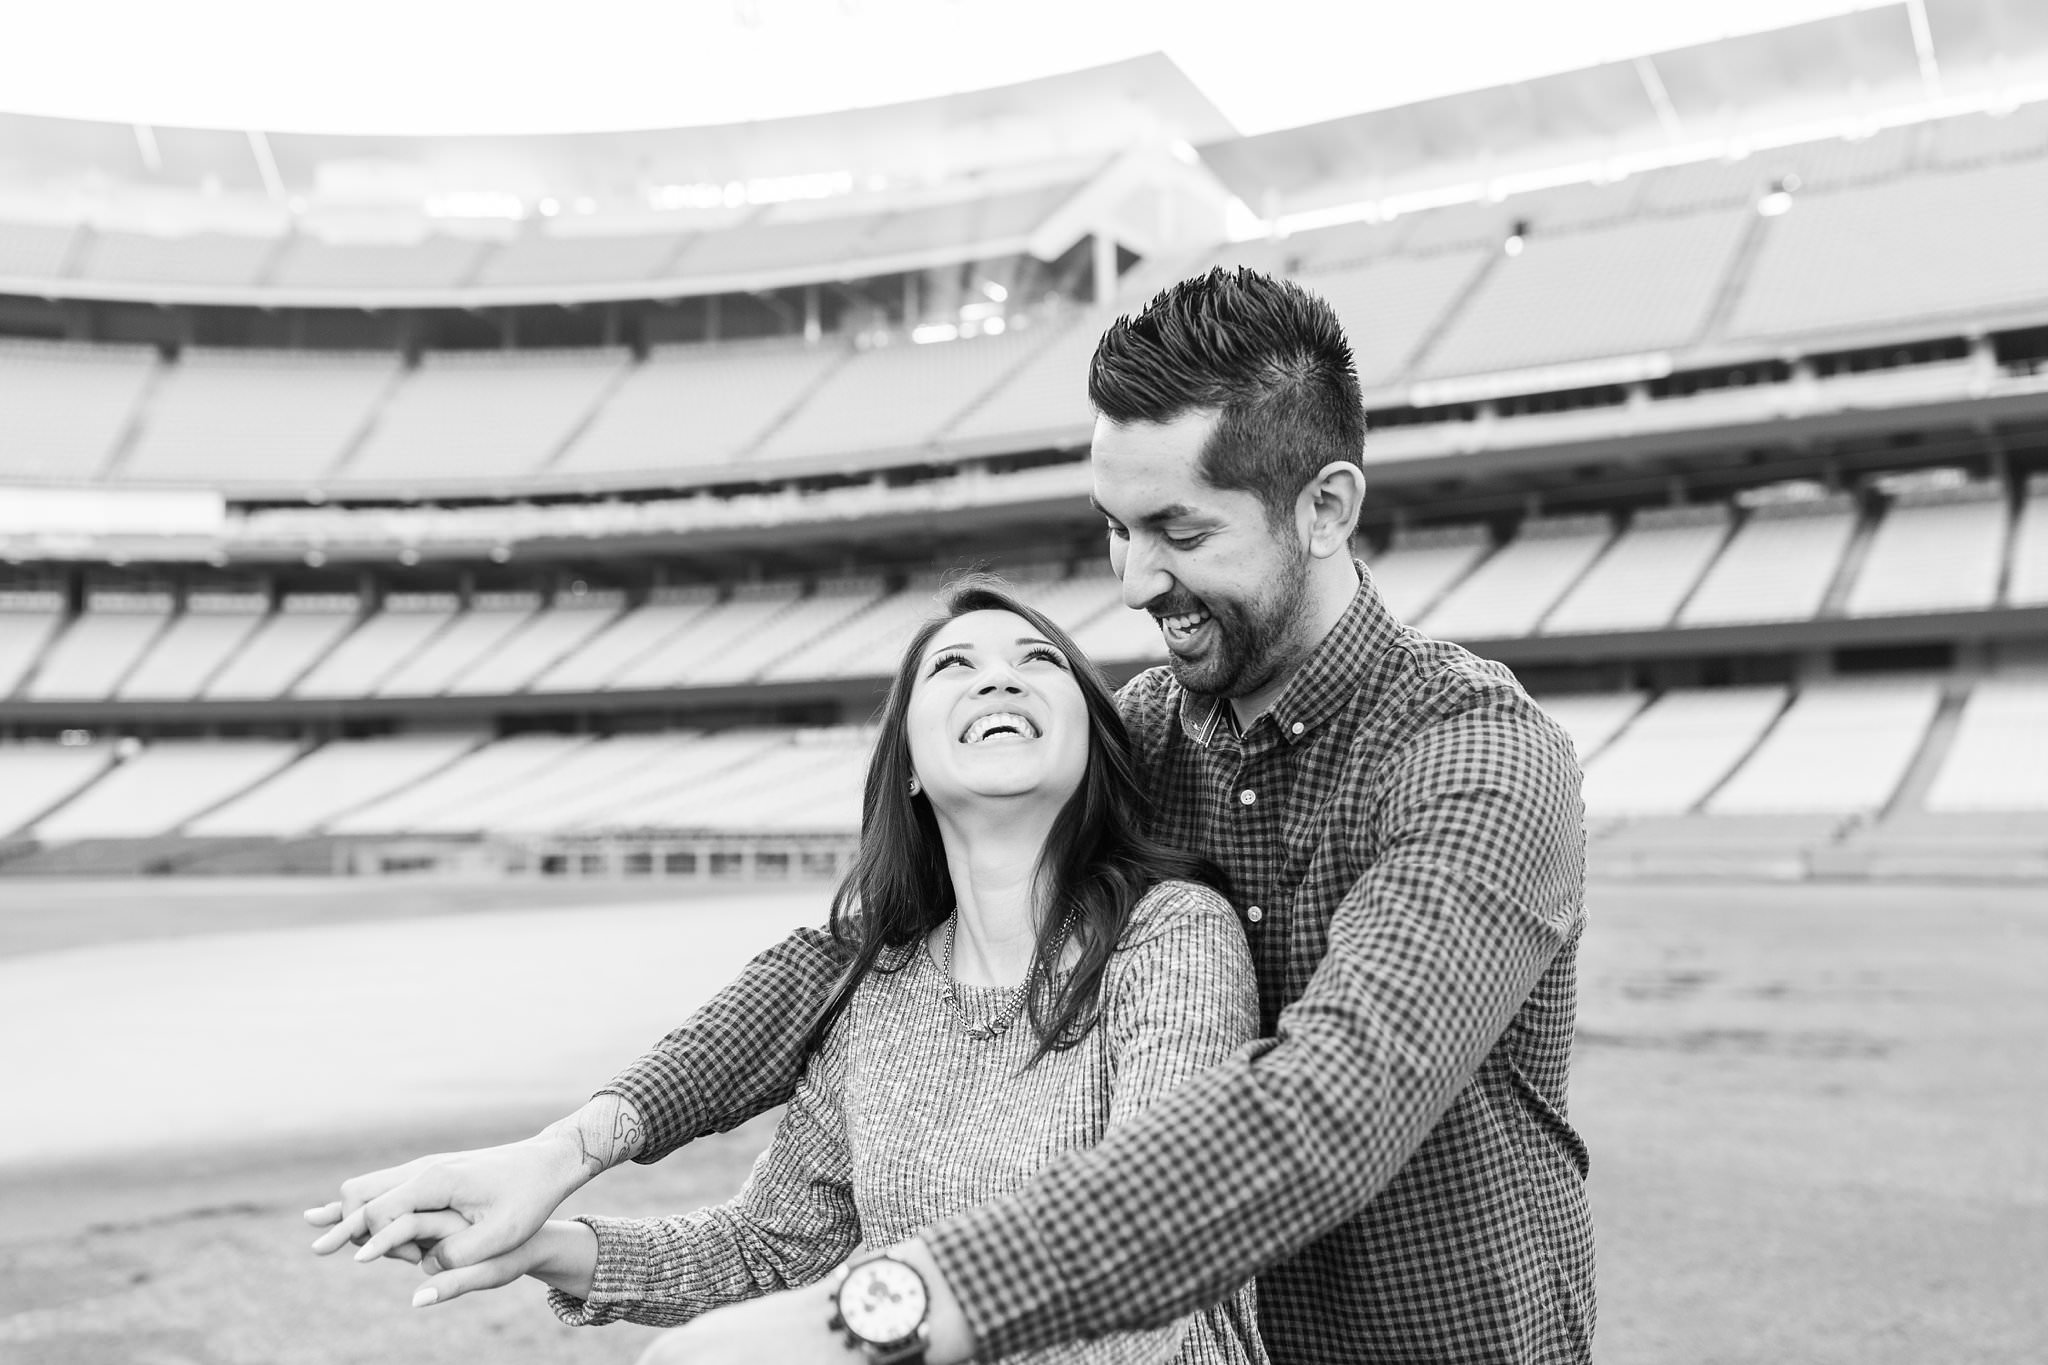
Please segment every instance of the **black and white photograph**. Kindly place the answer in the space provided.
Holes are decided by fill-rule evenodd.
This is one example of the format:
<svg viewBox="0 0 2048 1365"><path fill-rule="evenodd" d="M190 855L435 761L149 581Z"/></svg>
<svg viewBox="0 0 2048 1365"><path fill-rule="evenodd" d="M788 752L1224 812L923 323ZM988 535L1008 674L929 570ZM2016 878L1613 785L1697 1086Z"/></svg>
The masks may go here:
<svg viewBox="0 0 2048 1365"><path fill-rule="evenodd" d="M0 100L0 1363L63 1365L2039 1365L2048 1357L2048 61L2048 6L2033 0L588 0L578 3L3 0Z"/></svg>

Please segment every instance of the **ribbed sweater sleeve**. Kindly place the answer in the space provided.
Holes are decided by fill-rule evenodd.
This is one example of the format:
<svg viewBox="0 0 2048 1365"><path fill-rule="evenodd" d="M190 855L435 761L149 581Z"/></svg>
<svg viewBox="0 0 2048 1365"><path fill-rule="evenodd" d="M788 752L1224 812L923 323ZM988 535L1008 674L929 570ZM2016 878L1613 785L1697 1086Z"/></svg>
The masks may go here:
<svg viewBox="0 0 2048 1365"><path fill-rule="evenodd" d="M715 1308L821 1279L860 1245L861 1227L854 1201L844 1105L842 1047L848 1030L836 1028L799 1083L770 1145L757 1160L743 1189L728 1203L683 1215L644 1219L582 1218L596 1235L598 1252L589 1299L579 1300L554 1290L548 1300L565 1323L592 1326L620 1319L655 1326L675 1326Z"/></svg>

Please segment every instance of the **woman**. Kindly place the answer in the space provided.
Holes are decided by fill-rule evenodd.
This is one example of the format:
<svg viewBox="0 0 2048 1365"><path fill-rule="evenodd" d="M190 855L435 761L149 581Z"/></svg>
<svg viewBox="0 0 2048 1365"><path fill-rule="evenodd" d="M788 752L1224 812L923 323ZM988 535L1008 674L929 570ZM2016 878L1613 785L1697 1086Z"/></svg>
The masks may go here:
<svg viewBox="0 0 2048 1365"><path fill-rule="evenodd" d="M1209 868L1147 840L1123 726L1108 687L1056 625L983 580L958 585L903 655L866 780L860 855L832 904L833 931L855 951L845 979L814 1030L808 1072L746 1186L730 1203L676 1218L552 1221L504 1267L542 1279L566 1322L678 1324L719 1306L824 1279L860 1248L887 1248L935 1220L1017 1187L1064 1151L1094 1145L1107 1129L1253 1038L1258 1020L1253 970L1232 909L1199 881ZM1249 1284L1228 1301L1166 1327L1033 1354L1032 1361L1264 1362ZM915 1333L916 1272L898 1261L860 1259L836 1294L848 1331L889 1360L890 1333Z"/></svg>

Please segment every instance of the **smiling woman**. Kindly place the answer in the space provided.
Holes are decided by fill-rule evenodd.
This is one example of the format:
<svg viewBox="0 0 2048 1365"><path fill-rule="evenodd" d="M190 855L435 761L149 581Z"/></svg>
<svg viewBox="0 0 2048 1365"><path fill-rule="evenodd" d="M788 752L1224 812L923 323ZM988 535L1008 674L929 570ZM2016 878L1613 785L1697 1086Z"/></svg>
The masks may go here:
<svg viewBox="0 0 2048 1365"><path fill-rule="evenodd" d="M833 906L832 933L845 967L810 1036L807 1068L773 1141L734 1201L678 1218L550 1221L522 1248L481 1264L446 1270L429 1254L423 1304L530 1275L545 1282L564 1321L675 1324L744 1300L799 1287L873 1360L917 1360L934 1330L956 1335L961 1324L932 1320L921 1252L903 1245L931 1223L1020 1187L1063 1153L1094 1146L1114 1127L1251 1040L1257 1028L1256 990L1246 942L1209 864L1154 844L1142 831L1144 806L1114 695L1062 628L982 577L956 583L901 657L866 779L861 851ZM1034 1354L1033 1362L1265 1362L1249 1282L1216 1304L1165 1325ZM461 1231L460 1214L401 1215L367 1243L359 1258ZM344 1244L355 1228L345 1219L315 1246Z"/></svg>

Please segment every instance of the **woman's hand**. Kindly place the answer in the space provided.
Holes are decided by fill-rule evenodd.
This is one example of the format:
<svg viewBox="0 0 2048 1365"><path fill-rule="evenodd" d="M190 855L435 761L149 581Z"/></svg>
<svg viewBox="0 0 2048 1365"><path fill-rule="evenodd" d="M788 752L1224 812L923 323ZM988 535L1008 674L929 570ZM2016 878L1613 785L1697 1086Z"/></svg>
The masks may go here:
<svg viewBox="0 0 2048 1365"><path fill-rule="evenodd" d="M428 1248L419 1265L428 1278L411 1299L414 1308L444 1303L470 1292L498 1288L529 1275L578 1298L588 1297L596 1259L596 1237L584 1223L550 1220L532 1237L509 1252L469 1265L449 1268L440 1261L437 1246L443 1239L469 1226L460 1214L444 1211L403 1215L393 1226L402 1225L403 1242Z"/></svg>

